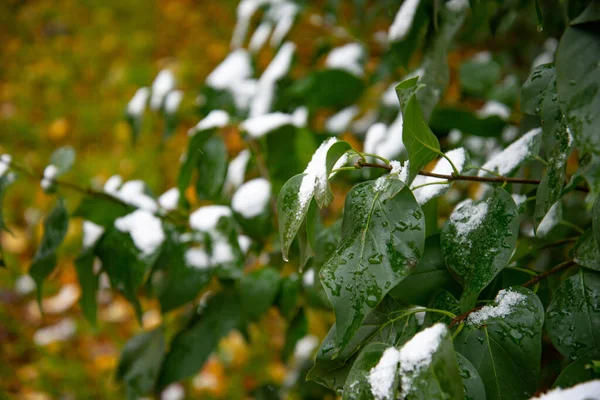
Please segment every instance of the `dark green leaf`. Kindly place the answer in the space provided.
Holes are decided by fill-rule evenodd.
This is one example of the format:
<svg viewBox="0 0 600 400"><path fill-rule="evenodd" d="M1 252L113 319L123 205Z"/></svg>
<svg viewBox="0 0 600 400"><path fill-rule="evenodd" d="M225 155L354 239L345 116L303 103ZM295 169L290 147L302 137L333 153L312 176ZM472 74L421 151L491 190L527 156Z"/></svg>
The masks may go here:
<svg viewBox="0 0 600 400"><path fill-rule="evenodd" d="M518 234L519 222L518 209L509 192L499 187L487 200L474 202L467 200L457 206L443 227L441 236L442 250L448 267L458 278L465 289L460 299L461 311L465 312L474 307L479 294L506 265L515 247Z"/></svg>
<svg viewBox="0 0 600 400"><path fill-rule="evenodd" d="M483 119L478 117L471 111L464 109L441 107L437 107L432 114L429 125L434 132L448 132L453 129L458 129L464 134L470 134L485 137L499 137L507 123L497 116L491 116Z"/></svg>
<svg viewBox="0 0 600 400"><path fill-rule="evenodd" d="M460 310L459 301L451 293L446 290L439 290L433 297L427 308L442 310L448 311L456 315L460 315ZM442 322L447 324L451 324L451 318L448 316L440 313L428 312L425 315L424 326L430 326L438 322Z"/></svg>
<svg viewBox="0 0 600 400"><path fill-rule="evenodd" d="M208 131L202 131L193 135L189 141L188 148L180 167L177 179L177 187L180 193L184 193L190 184L195 167L197 166L202 155L202 148L204 144L210 136Z"/></svg>
<svg viewBox="0 0 600 400"><path fill-rule="evenodd" d="M57 262L56 251L58 247L63 241L67 231L69 223L69 216L64 204L63 198L59 198L57 204L47 216L44 222L44 233L39 247L35 255L29 270L29 274L36 283L37 289L37 297L41 308L42 289L44 280L54 271Z"/></svg>
<svg viewBox="0 0 600 400"><path fill-rule="evenodd" d="M568 27L562 37L557 50L556 59L557 88L562 110L566 114L568 123L574 136L578 149L583 153L592 153L600 156L600 136L597 129L600 124L600 70L598 66L598 54L600 54L600 32L596 24L583 24L575 27Z"/></svg>
<svg viewBox="0 0 600 400"><path fill-rule="evenodd" d="M191 376L199 371L215 349L220 339L226 335L232 330L241 327L243 322L240 300L230 291L223 291L208 300L206 307L199 312L186 328L177 334L170 345L170 350L164 360L158 382L158 387L164 387L173 382L181 380Z"/></svg>
<svg viewBox="0 0 600 400"><path fill-rule="evenodd" d="M73 166L76 157L74 148L70 146L64 146L54 151L51 156L50 161L51 164L57 167L58 171L58 175L66 172Z"/></svg>
<svg viewBox="0 0 600 400"><path fill-rule="evenodd" d="M546 91L550 83L556 79L555 69L553 64L545 64L535 67L523 85L521 93L521 111L528 114L540 116L542 107L542 102L546 94Z"/></svg>
<svg viewBox="0 0 600 400"><path fill-rule="evenodd" d="M77 273L79 282L82 292L79 302L80 306L85 317L92 326L96 327L97 303L97 293L99 285L99 276L94 273L94 264L95 254L90 251L84 251L75 261L75 266Z"/></svg>
<svg viewBox="0 0 600 400"><path fill-rule="evenodd" d="M600 195L596 197L592 211L592 217L593 233L597 248L600 248ZM1 210L0 213L1 215Z"/></svg>
<svg viewBox="0 0 600 400"><path fill-rule="evenodd" d="M441 250L440 239L440 235L436 235L427 238L425 242L425 246L422 259L418 263L416 268L412 273L389 292L390 295L409 304L427 306L433 292L437 289L445 287L453 282L452 277L446 267Z"/></svg>
<svg viewBox="0 0 600 400"><path fill-rule="evenodd" d="M365 182L354 187L347 195L342 230L342 242L331 258L323 267L320 273L324 289L334 308L337 332L335 353L339 353L347 345L366 317L379 303L388 291L412 272L423 253L425 238L425 223L421 208L408 188L400 181L383 176L376 181Z"/></svg>
<svg viewBox="0 0 600 400"><path fill-rule="evenodd" d="M364 84L361 79L344 70L338 69L327 69L313 72L305 78L297 81L293 85L289 90L289 96L300 101L304 104L312 111L322 108L342 108L354 104L361 95L364 90Z"/></svg>
<svg viewBox="0 0 600 400"><path fill-rule="evenodd" d="M570 387L582 382L584 382L600 378L600 373L589 366L595 360L600 360L600 348L595 348L582 355L575 361L574 361L565 367L554 383L553 387Z"/></svg>
<svg viewBox="0 0 600 400"><path fill-rule="evenodd" d="M197 164L199 175L196 187L196 191L200 199L204 199L217 200L220 196L225 179L228 165L227 156L227 150L223 141L220 136L214 135L204 142Z"/></svg>
<svg viewBox="0 0 600 400"><path fill-rule="evenodd" d="M288 252L294 238L298 232L307 213L310 205L310 201L300 202L299 194L302 180L307 174L300 174L293 177L287 181L279 193L277 203L277 209L280 239L283 259L288 260Z"/></svg>
<svg viewBox="0 0 600 400"><path fill-rule="evenodd" d="M0 177L0 232L4 230L11 233L7 226L6 226L4 221L3 206L3 202L4 196L8 187L13 181L11 173L6 173ZM0 163L2 163L2 160L0 160Z"/></svg>
<svg viewBox="0 0 600 400"><path fill-rule="evenodd" d="M413 312L389 296L386 296L382 302L369 314L348 345L334 358L336 334L336 325L332 327L319 348L313 369L308 374L307 378L337 391L343 387L351 367L357 357L359 350L370 343L384 343L390 346L400 346L410 339L417 331L418 325Z"/></svg>
<svg viewBox="0 0 600 400"><path fill-rule="evenodd" d="M536 390L541 358L541 339L544 316L543 306L535 294L528 289L520 287L515 287L499 293L493 305L471 314L465 323L464 328L454 340L455 349L468 359L478 372L484 384L488 400L504 399L509 400L529 399Z"/></svg>
<svg viewBox="0 0 600 400"><path fill-rule="evenodd" d="M299 294L301 286L298 274L294 273L287 277L286 277L281 280L280 291L277 302L279 306L281 315L288 319L292 318L292 317L295 312L297 307Z"/></svg>
<svg viewBox="0 0 600 400"><path fill-rule="evenodd" d="M282 350L281 356L283 360L287 360L292 354L298 341L308 334L308 321L305 312L303 308L301 308L296 315L292 320L289 325L286 333L285 344Z"/></svg>
<svg viewBox="0 0 600 400"><path fill-rule="evenodd" d="M587 3L587 6L584 11L571 21L571 25L575 25L595 22L600 21L600 3L594 0L587 2L583 2L583 4Z"/></svg>
<svg viewBox="0 0 600 400"><path fill-rule="evenodd" d="M342 399L347 400L356 399L367 400L375 398L371 390L371 384L369 380L370 370L378 364L383 354L390 346L380 343L370 343L360 353L349 372L347 379L344 386L343 395ZM397 392L399 377L397 373L390 373L394 381L389 383L389 391L387 392L388 398L394 398ZM394 365L389 365L388 368L393 369ZM396 363L395 369L398 370L398 363Z"/></svg>
<svg viewBox="0 0 600 400"><path fill-rule="evenodd" d="M555 347L564 355L574 360L600 345L600 309L598 305L600 301L600 273L592 271L585 271L581 268L576 275L562 281L547 309L546 318L546 330Z"/></svg>
<svg viewBox="0 0 600 400"><path fill-rule="evenodd" d="M273 304L279 290L280 276L278 271L271 267L266 267L259 270L251 272L243 277L240 282L239 293L242 305L247 315L251 318L257 318L262 314L267 311L269 307Z"/></svg>
<svg viewBox="0 0 600 400"><path fill-rule="evenodd" d="M501 73L501 66L489 56L489 60L482 56L481 59L472 59L465 62L460 66L459 77L462 89L469 94L485 98L496 82L500 79Z"/></svg>
<svg viewBox="0 0 600 400"><path fill-rule="evenodd" d="M165 351L165 340L162 328L157 328L149 332L145 332L135 336L128 341L123 349L116 374L117 380L125 382L129 389L138 395L146 394L153 390L158 376Z"/></svg>
<svg viewBox="0 0 600 400"><path fill-rule="evenodd" d="M482 380L477 371L470 361L460 353L456 353L457 360L464 389L464 400L473 400L486 399L486 394L485 387Z"/></svg>
<svg viewBox="0 0 600 400"><path fill-rule="evenodd" d="M328 178L332 170L337 161L347 152L352 148L350 144L345 141L339 141L332 144L329 148L327 152L326 159L326 175ZM329 183L327 183L327 187L325 191L321 193L317 192L315 196L315 199L319 208L329 205L333 199L333 194L330 188Z"/></svg>
<svg viewBox="0 0 600 400"><path fill-rule="evenodd" d="M581 237L575 246L573 259L578 264L582 266L593 270L600 271L600 252L593 236L592 230L588 229Z"/></svg>
<svg viewBox="0 0 600 400"><path fill-rule="evenodd" d="M81 217L103 227L108 228L112 227L116 219L130 213L136 209L117 200L108 195L104 196L93 196L84 197L79 205L72 215L75 217Z"/></svg>

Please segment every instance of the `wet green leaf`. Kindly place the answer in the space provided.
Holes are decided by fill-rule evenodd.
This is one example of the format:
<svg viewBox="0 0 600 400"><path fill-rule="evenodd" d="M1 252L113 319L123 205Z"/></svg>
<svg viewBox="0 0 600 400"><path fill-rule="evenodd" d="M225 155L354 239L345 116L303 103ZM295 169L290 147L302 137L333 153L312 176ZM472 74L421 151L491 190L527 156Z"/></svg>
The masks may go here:
<svg viewBox="0 0 600 400"><path fill-rule="evenodd" d="M544 312L542 304L535 294L528 289L520 287L515 287L508 290L518 297L507 305L507 312L492 313L488 318L479 319L477 323L468 318L463 329L454 340L455 350L469 360L478 372L484 384L488 400L504 399L509 400L529 399L536 390L540 368L542 327L544 319ZM497 307L499 300L502 304L502 299L497 299L492 306ZM499 311L505 308L501 306Z"/></svg>
<svg viewBox="0 0 600 400"><path fill-rule="evenodd" d="M545 64L535 67L523 85L521 92L521 111L531 115L540 115L544 98L547 93L547 89L550 83L556 79L555 69L553 64Z"/></svg>
<svg viewBox="0 0 600 400"><path fill-rule="evenodd" d="M600 252L594 238L592 230L588 229L581 237L574 247L574 253L573 258L576 263L582 266L593 270L600 271Z"/></svg>
<svg viewBox="0 0 600 400"><path fill-rule="evenodd" d="M546 316L546 330L555 347L564 355L574 360L593 349L598 347L600 343L600 310L598 306L600 302L600 273L592 271L587 271L580 269L576 275L562 281L547 309Z"/></svg>
<svg viewBox="0 0 600 400"><path fill-rule="evenodd" d="M337 336L336 341L336 354L347 345L366 317L379 303L387 292L410 274L423 254L425 238L425 223L422 210L409 189L400 181L383 176L376 181L365 182L354 187L347 195L342 230L342 243L320 271L323 286L333 306L336 317Z"/></svg>
<svg viewBox="0 0 600 400"><path fill-rule="evenodd" d="M486 399L486 394L485 387L482 380L477 371L470 361L460 353L456 353L456 356L460 373L462 380L464 392L464 400L473 400Z"/></svg>
<svg viewBox="0 0 600 400"><path fill-rule="evenodd" d="M68 229L69 221L69 217L68 212L65 207L63 199L59 198L56 205L47 216L44 221L44 233L39 247L34 257L28 273L36 283L37 289L37 297L41 309L42 290L44 281L55 269L57 262L56 250L63 241Z"/></svg>
<svg viewBox="0 0 600 400"><path fill-rule="evenodd" d="M188 326L178 333L174 338L162 365L160 376L158 380L158 387L164 387L173 382L187 378L197 373L202 367L216 347L220 339L226 335L232 330L241 327L243 322L241 304L237 296L228 289L209 299L205 308L201 309Z"/></svg>
<svg viewBox="0 0 600 400"><path fill-rule="evenodd" d="M266 311L273 303L279 291L280 276L278 271L271 267L267 267L251 272L243 277L240 282L239 291L240 299L243 307L247 315L251 318L257 318Z"/></svg>
<svg viewBox="0 0 600 400"><path fill-rule="evenodd" d="M372 392L371 385L369 378L371 369L378 364L384 352L390 346L380 343L371 343L364 347L356 359L351 368L344 386L342 399L347 400L358 399L365 400L376 399ZM397 391L399 378L398 373L392 373L393 381L389 385L389 398L394 398ZM396 364L396 371L400 365ZM394 368L390 364L389 369Z"/></svg>
<svg viewBox="0 0 600 400"><path fill-rule="evenodd" d="M139 334L133 337L126 343L121 355L117 369L116 375L117 381L122 381L127 385L129 390L133 391L137 395L141 395L146 394L153 390L158 376L165 351L165 340L162 328L157 328L151 331Z"/></svg>
<svg viewBox="0 0 600 400"><path fill-rule="evenodd" d="M310 205L310 201L304 201L299 198L299 194L302 180L307 174L299 174L290 179L285 183L278 196L277 205L278 222L282 253L284 260L288 260L288 252L294 238L298 232L308 211Z"/></svg>
<svg viewBox="0 0 600 400"><path fill-rule="evenodd" d="M313 380L322 385L335 390L343 388L349 372L358 355L360 349L371 343L383 343L389 346L400 346L410 339L417 331L418 327L414 314L401 303L387 295L378 306L369 314L348 345L334 358L336 342L336 324L332 327L319 348L313 369L309 372L307 379Z"/></svg>
<svg viewBox="0 0 600 400"><path fill-rule="evenodd" d="M557 387L570 387L582 382L584 382L600 378L600 373L593 370L595 369L589 367L592 361L600 359L600 348L595 348L584 354L564 368L552 386Z"/></svg>
<svg viewBox="0 0 600 400"><path fill-rule="evenodd" d="M344 141L338 141L332 145L327 152L326 159L326 175L328 178L332 170L337 161L347 152L352 148L348 142ZM333 199L333 194L330 187L329 183L328 183L325 191L321 193L317 192L315 195L315 199L319 207L322 208L330 204Z"/></svg>
<svg viewBox="0 0 600 400"><path fill-rule="evenodd" d="M222 138L218 134L208 138L203 144L200 154L197 159L197 166L199 174L196 186L196 192L200 199L204 199L217 200L220 196L225 179L228 165L227 154L227 150Z"/></svg>
<svg viewBox="0 0 600 400"><path fill-rule="evenodd" d="M460 309L459 302L456 297L446 290L440 290L435 293L427 307L428 308L448 311L456 315L460 315ZM451 318L448 316L440 313L428 312L425 315L424 326L430 326L438 322L442 322L447 324L451 324Z"/></svg>
<svg viewBox="0 0 600 400"><path fill-rule="evenodd" d="M97 304L97 295L99 284L99 276L94 273L94 264L95 254L91 251L84 251L75 261L75 267L78 277L79 284L82 292L79 302L82 311L85 317L92 326L96 328Z"/></svg>
<svg viewBox="0 0 600 400"><path fill-rule="evenodd" d="M296 310L298 302L299 294L301 287L300 279L298 274L294 273L286 277L282 278L277 303L278 303L281 315L288 319L292 318Z"/></svg>
<svg viewBox="0 0 600 400"><path fill-rule="evenodd" d="M190 184L195 167L197 166L202 155L202 148L210 136L208 131L201 131L192 136L189 141L187 151L183 157L177 179L177 187L180 193L184 194L187 188Z"/></svg>
<svg viewBox="0 0 600 400"><path fill-rule="evenodd" d="M485 200L475 202L468 200L458 205L444 225L441 236L442 250L448 267L457 277L465 289L460 299L461 311L465 312L474 307L479 294L506 265L515 247L518 234L519 224L518 210L514 201L508 192L501 188L497 188L492 196Z"/></svg>

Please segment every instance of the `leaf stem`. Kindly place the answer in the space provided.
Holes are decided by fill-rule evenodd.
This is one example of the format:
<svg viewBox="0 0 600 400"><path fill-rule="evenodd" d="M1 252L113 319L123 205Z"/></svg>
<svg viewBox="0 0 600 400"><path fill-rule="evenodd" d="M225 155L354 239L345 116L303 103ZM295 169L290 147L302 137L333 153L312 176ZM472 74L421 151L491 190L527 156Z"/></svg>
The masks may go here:
<svg viewBox="0 0 600 400"><path fill-rule="evenodd" d="M359 153L362 154L363 158L366 157L372 157L378 159L382 161L387 165L389 166L390 165L390 161L387 159L381 156L375 154L369 153Z"/></svg>
<svg viewBox="0 0 600 400"><path fill-rule="evenodd" d="M451 166L453 170L453 175L456 176L460 175L460 173L455 165L449 157L445 154L441 152L439 154L448 161Z"/></svg>
<svg viewBox="0 0 600 400"><path fill-rule="evenodd" d="M564 226L569 227L577 231L578 233L583 234L584 232L584 230L574 224L570 222L565 220L562 220L558 223Z"/></svg>
<svg viewBox="0 0 600 400"><path fill-rule="evenodd" d="M425 183L424 184L416 186L411 188L413 191L420 188L427 186L441 184L448 184L451 182L447 181L437 181L433 182Z"/></svg>

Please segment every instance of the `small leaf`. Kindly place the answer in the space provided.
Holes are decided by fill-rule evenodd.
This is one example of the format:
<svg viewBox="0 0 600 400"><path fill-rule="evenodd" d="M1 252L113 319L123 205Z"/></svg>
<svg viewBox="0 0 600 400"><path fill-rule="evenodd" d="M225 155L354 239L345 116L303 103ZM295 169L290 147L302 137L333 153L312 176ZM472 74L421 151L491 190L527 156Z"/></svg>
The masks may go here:
<svg viewBox="0 0 600 400"><path fill-rule="evenodd" d="M524 84L523 85L521 93L521 111L531 115L541 115L542 101L543 101L548 87L551 82L556 79L555 69L553 64L544 64L535 67Z"/></svg>
<svg viewBox="0 0 600 400"><path fill-rule="evenodd" d="M475 368L468 359L458 352L456 354L458 365L463 384L464 392L464 400L471 400L486 399L486 394L485 387L479 374Z"/></svg>
<svg viewBox="0 0 600 400"><path fill-rule="evenodd" d="M215 135L208 138L203 144L201 152L197 159L197 166L199 174L196 186L196 192L199 198L204 199L216 200L220 197L225 180L228 166L227 157L227 150L225 145L220 136Z"/></svg>
<svg viewBox="0 0 600 400"><path fill-rule="evenodd" d="M297 307L300 289L301 288L300 281L298 274L294 273L286 277L281 280L280 290L277 301L281 315L287 319L291 319Z"/></svg>
<svg viewBox="0 0 600 400"><path fill-rule="evenodd" d="M69 217L68 212L65 207L63 199L59 198L57 204L47 216L44 222L44 235L30 267L29 274L37 284L37 298L41 309L42 288L44 280L54 271L57 261L56 251L58 247L63 241L67 231L69 223Z"/></svg>
<svg viewBox="0 0 600 400"><path fill-rule="evenodd" d="M116 219L126 215L134 211L134 207L118 201L113 201L111 196L107 195L105 196L93 196L84 197L79 205L72 215L75 217L81 217L103 227L108 228L112 227Z"/></svg>
<svg viewBox="0 0 600 400"><path fill-rule="evenodd" d="M573 251L573 258L576 263L584 267L600 272L600 251L599 251L591 229L588 229L580 238L576 244Z"/></svg>
<svg viewBox="0 0 600 400"><path fill-rule="evenodd" d="M79 302L80 306L85 317L92 326L96 328L97 312L97 295L99 284L99 276L94 273L94 264L95 254L90 251L84 251L75 261L75 266L77 273L79 282L82 292Z"/></svg>
<svg viewBox="0 0 600 400"><path fill-rule="evenodd" d="M592 271L587 271L580 269L576 275L562 281L546 311L546 329L552 342L560 353L574 360L598 346L600 342L600 310L597 306L600 302L600 273Z"/></svg>
<svg viewBox="0 0 600 400"><path fill-rule="evenodd" d="M500 79L502 71L501 66L489 55L477 55L480 56L462 63L459 70L459 76L461 87L464 91L472 95L482 97L486 97L491 90L494 84Z"/></svg>
<svg viewBox="0 0 600 400"><path fill-rule="evenodd" d="M287 360L293 353L297 342L308 334L308 321L304 310L302 307L298 312L292 320L289 325L286 333L285 344L281 352L281 356L283 360Z"/></svg>
<svg viewBox="0 0 600 400"><path fill-rule="evenodd" d="M327 152L326 157L326 177L328 178L333 168L340 158L345 157L345 154L349 152L352 148L348 142L344 141L337 141L330 146ZM327 179L327 185L326 190L318 194L315 198L320 208L329 205L333 199L333 195Z"/></svg>
<svg viewBox="0 0 600 400"><path fill-rule="evenodd" d="M50 159L50 163L58 168L58 174L62 174L68 171L73 165L75 161L76 156L75 151L72 146L65 146L58 149L53 152Z"/></svg>
<svg viewBox="0 0 600 400"><path fill-rule="evenodd" d="M177 179L177 187L180 193L184 193L190 184L195 167L198 165L200 157L202 156L202 148L204 144L210 136L210 132L203 131L193 135L189 141L187 151L183 157ZM180 199L184 199L182 195Z"/></svg>
<svg viewBox="0 0 600 400"><path fill-rule="evenodd" d="M379 343L370 343L360 353L349 372L343 391L343 400L359 399L364 400L384 398L394 398L397 390L399 377L397 376L398 364L397 356L391 355L392 361L397 361L389 365L386 359L382 360L385 365L381 365L380 369L385 369L385 376L392 378L392 382L386 383L386 395L390 397L382 397L383 393L380 393L376 398L373 394L373 390L369 379L371 370L377 366L388 348L390 352L399 352L396 349L385 344Z"/></svg>
<svg viewBox="0 0 600 400"><path fill-rule="evenodd" d="M288 252L293 240L301 226L310 205L310 201L304 201L304 199L299 197L302 181L306 174L300 174L293 177L287 181L281 190L278 196L277 207L279 230L283 259L287 261L288 257Z"/></svg>
<svg viewBox="0 0 600 400"><path fill-rule="evenodd" d="M528 399L536 391L541 359L541 341L544 312L542 304L535 294L528 289L520 287L515 287L499 293L493 305L471 314L463 328L454 341L455 350L469 360L478 372L485 386L487 400L505 399L509 400Z"/></svg>
<svg viewBox="0 0 600 400"><path fill-rule="evenodd" d="M255 319L267 311L269 307L273 304L279 290L280 276L278 271L271 267L266 267L259 270L251 272L243 277L240 282L239 290L240 300L247 315L251 318Z"/></svg>
<svg viewBox="0 0 600 400"><path fill-rule="evenodd" d="M589 367L592 362L600 359L600 348L595 348L582 355L576 360L572 362L564 368L554 383L552 387L570 387L582 382L584 382L600 378L600 373Z"/></svg>
<svg viewBox="0 0 600 400"><path fill-rule="evenodd" d="M146 394L153 390L160 370L161 364L165 351L165 340L162 328L157 328L151 331L142 333L131 338L126 344L122 352L117 369L116 376L117 380L125 382L129 389L139 396Z"/></svg>
<svg viewBox="0 0 600 400"><path fill-rule="evenodd" d="M474 307L479 294L506 265L515 247L519 226L519 219L517 206L508 192L501 188L497 188L491 197L484 201L476 201L466 200L457 206L444 225L441 236L442 250L448 267L457 277L465 289L460 300L462 313Z"/></svg>
<svg viewBox="0 0 600 400"><path fill-rule="evenodd" d="M189 324L175 336L170 346L170 350L165 357L158 382L158 387L162 388L173 382L187 378L197 373L202 367L216 347L220 339L226 335L232 330L242 327L242 313L240 301L232 291L228 290L220 293L209 299L205 308L200 311Z"/></svg>
<svg viewBox="0 0 600 400"><path fill-rule="evenodd" d="M418 325L413 312L389 296L386 296L382 302L369 314L348 345L334 358L336 331L336 325L332 327L319 348L313 369L309 372L307 379L314 381L333 390L339 390L343 387L349 372L358 355L359 350L371 343L383 343L389 346L400 346L410 339L417 331Z"/></svg>
<svg viewBox="0 0 600 400"><path fill-rule="evenodd" d="M410 274L423 254L425 235L425 223L422 210L407 187L400 181L383 176L376 181L365 182L354 187L347 196L342 229L342 243L323 267L320 273L324 289L333 306L336 317L336 352L340 352L349 342L366 317L379 303L387 292Z"/></svg>
<svg viewBox="0 0 600 400"><path fill-rule="evenodd" d="M364 90L365 86L363 80L344 70L338 69L326 69L313 72L306 77L295 82L287 91L287 95L302 102L312 111L324 108L333 108L340 109L354 104L360 97Z"/></svg>

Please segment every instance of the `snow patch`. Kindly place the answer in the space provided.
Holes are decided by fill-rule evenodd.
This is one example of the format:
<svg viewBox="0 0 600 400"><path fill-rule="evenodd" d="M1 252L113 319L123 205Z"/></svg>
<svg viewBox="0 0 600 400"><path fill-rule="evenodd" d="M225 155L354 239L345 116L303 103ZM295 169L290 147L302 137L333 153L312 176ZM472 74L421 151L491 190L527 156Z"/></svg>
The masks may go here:
<svg viewBox="0 0 600 400"><path fill-rule="evenodd" d="M294 359L297 364L303 361L307 360L311 358L314 351L318 346L320 341L316 336L311 335L307 335L300 339L296 344L294 350Z"/></svg>
<svg viewBox="0 0 600 400"><path fill-rule="evenodd" d="M444 184L440 182L446 182L446 179L418 175L415 179L412 184L411 188L415 188L422 185L428 185L413 190L416 200L422 205L434 198L443 194L450 188L451 184L450 183ZM467 158L467 154L465 148L459 148L447 152L446 155L452 162L460 173L464 169ZM454 171L451 165L446 158L440 158L431 172L434 173L444 175L451 175Z"/></svg>
<svg viewBox="0 0 600 400"><path fill-rule="evenodd" d="M238 83L252 76L252 68L249 54L243 49L233 50L206 78L206 84L211 87L221 90L233 89Z"/></svg>
<svg viewBox="0 0 600 400"><path fill-rule="evenodd" d="M129 102L127 106L127 114L133 117L138 118L142 116L145 110L148 99L150 96L150 89L147 87L142 87L137 90L132 98Z"/></svg>
<svg viewBox="0 0 600 400"><path fill-rule="evenodd" d="M22 275L16 280L15 285L15 289L16 293L23 296L28 294L32 292L36 289L36 283L30 275Z"/></svg>
<svg viewBox="0 0 600 400"><path fill-rule="evenodd" d="M228 168L224 186L226 191L230 192L238 188L244 181L245 173L251 154L248 149L244 149L232 160L230 162Z"/></svg>
<svg viewBox="0 0 600 400"><path fill-rule="evenodd" d="M347 130L351 123L353 119L359 112L359 108L356 106L350 106L341 110L326 120L325 129L329 132L337 134L340 134Z"/></svg>
<svg viewBox="0 0 600 400"><path fill-rule="evenodd" d="M38 346L45 346L51 343L65 341L73 337L76 331L76 324L72 318L66 318L56 324L38 330L34 333L33 340Z"/></svg>
<svg viewBox="0 0 600 400"><path fill-rule="evenodd" d="M44 169L43 178L41 181L40 185L44 191L48 190L51 186L55 177L58 174L59 170L55 165L50 164Z"/></svg>
<svg viewBox="0 0 600 400"><path fill-rule="evenodd" d="M219 205L210 205L201 207L191 214L189 218L189 223L191 228L198 231L210 232L217 228L218 221L223 217L231 217L232 213L230 207Z"/></svg>
<svg viewBox="0 0 600 400"><path fill-rule="evenodd" d="M312 268L303 273L302 282L305 287L310 287L314 285L315 279L315 270Z"/></svg>
<svg viewBox="0 0 600 400"><path fill-rule="evenodd" d="M257 178L244 183L235 193L232 198L231 207L234 211L246 218L252 218L258 216L266 210L271 196L271 185L268 180L261 178Z"/></svg>
<svg viewBox="0 0 600 400"><path fill-rule="evenodd" d="M494 156L482 166L483 170L479 170L478 176L484 176L489 173L484 170L492 171L501 175L508 175L523 162L532 156L531 148L538 139L541 134L541 128L536 128L531 130L523 136L508 146L502 151Z"/></svg>
<svg viewBox="0 0 600 400"><path fill-rule="evenodd" d="M145 183L140 180L134 180L125 182L119 189L122 181L120 176L115 175L106 182L104 186L104 191L109 194L119 199L125 203L132 205L138 208L152 212L156 212L158 208L156 201L151 197L145 193Z"/></svg>
<svg viewBox="0 0 600 400"><path fill-rule="evenodd" d="M371 392L376 400L385 400L395 398L395 394L391 392L393 383L396 376L400 359L400 352L394 347L388 347L383 353L378 363L369 371L368 380L371 387Z"/></svg>
<svg viewBox="0 0 600 400"><path fill-rule="evenodd" d="M221 110L212 110L200 121L199 121L195 127L189 130L188 135L191 136L200 131L216 128L220 128L227 125L229 122L230 118L229 114L225 111Z"/></svg>
<svg viewBox="0 0 600 400"><path fill-rule="evenodd" d="M180 195L179 190L175 187L168 190L159 197L158 200L160 207L167 211L171 211L176 209L179 201Z"/></svg>
<svg viewBox="0 0 600 400"><path fill-rule="evenodd" d="M135 246L141 251L143 255L149 255L154 253L160 246L165 239L165 236L160 219L155 216L150 212L146 210L139 209L115 220L114 225L119 231L130 234Z"/></svg>
<svg viewBox="0 0 600 400"><path fill-rule="evenodd" d="M580 383L572 387L564 389L559 387L537 397L533 397L529 400L600 400L600 380L596 379L591 381Z"/></svg>
<svg viewBox="0 0 600 400"><path fill-rule="evenodd" d="M526 300L526 296L520 293L504 289L499 291L495 299L495 305L491 306L491 305L486 306L470 314L467 320L471 324L479 326L482 325L492 318L502 318L512 313L514 307Z"/></svg>
<svg viewBox="0 0 600 400"><path fill-rule="evenodd" d="M465 242L467 241L467 236L481 225L487 215L488 209L488 204L485 202L481 202L475 205L471 199L466 199L457 205L455 209L450 216L450 222L454 224L456 228L458 237L460 241Z"/></svg>
<svg viewBox="0 0 600 400"><path fill-rule="evenodd" d="M394 42L399 41L405 38L409 32L412 26L415 15L420 2L420 0L405 0L397 13L393 22L389 29L388 36L389 41Z"/></svg>
<svg viewBox="0 0 600 400"><path fill-rule="evenodd" d="M273 28L272 24L268 21L263 21L257 28L253 34L250 40L248 48L251 53L256 53L261 50L271 34Z"/></svg>
<svg viewBox="0 0 600 400"><path fill-rule="evenodd" d="M478 118L486 118L494 116L498 116L501 120L508 120L511 113L511 109L506 105L502 103L495 100L488 100L481 109L477 111Z"/></svg>
<svg viewBox="0 0 600 400"><path fill-rule="evenodd" d="M83 248L86 249L93 247L103 234L105 230L102 226L96 224L90 221L85 220L82 225L83 237Z"/></svg>
<svg viewBox="0 0 600 400"><path fill-rule="evenodd" d="M548 211L538 226L536 232L536 237L545 237L560 221L562 217L562 210L560 202L556 202Z"/></svg>
<svg viewBox="0 0 600 400"><path fill-rule="evenodd" d="M155 79L152 84L152 91L150 101L150 105L151 109L156 110L160 108L166 95L175 88L175 77L171 71L167 69L162 69L157 75Z"/></svg>
<svg viewBox="0 0 600 400"><path fill-rule="evenodd" d="M330 69L339 69L344 70L358 77L362 77L364 74L364 69L362 61L364 58L364 50L360 44L356 43L351 43L332 49L328 55L325 62L326 67Z"/></svg>

